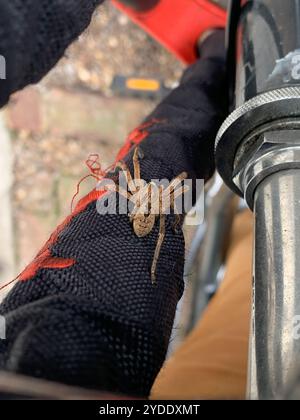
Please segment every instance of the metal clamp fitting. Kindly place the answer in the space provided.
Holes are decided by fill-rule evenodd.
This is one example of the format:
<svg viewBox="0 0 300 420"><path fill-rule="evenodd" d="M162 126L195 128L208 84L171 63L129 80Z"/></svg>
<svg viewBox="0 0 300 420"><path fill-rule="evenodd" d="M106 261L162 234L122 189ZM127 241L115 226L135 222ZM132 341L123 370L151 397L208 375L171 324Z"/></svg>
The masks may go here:
<svg viewBox="0 0 300 420"><path fill-rule="evenodd" d="M282 130L278 131L268 132L263 134L258 142L256 150L250 155L246 163L244 161L242 167L236 169L233 182L244 195L246 201L249 207L253 210L254 194L259 183L263 181L266 177L279 171L291 169L300 169L300 130Z"/></svg>

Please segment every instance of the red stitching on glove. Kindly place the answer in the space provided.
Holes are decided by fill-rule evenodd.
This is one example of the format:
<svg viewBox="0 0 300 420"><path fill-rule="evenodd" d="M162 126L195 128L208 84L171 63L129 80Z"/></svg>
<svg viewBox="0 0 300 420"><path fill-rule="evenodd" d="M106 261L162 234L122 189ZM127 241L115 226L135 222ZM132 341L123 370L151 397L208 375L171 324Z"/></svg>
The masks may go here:
<svg viewBox="0 0 300 420"><path fill-rule="evenodd" d="M133 131L130 134L126 140L125 144L124 145L119 152L117 156L117 161L123 160L129 152L130 151L132 147L139 145L142 141L148 137L149 133L147 129L156 124L162 123L164 121L162 120L157 119L153 119L148 122L144 123L139 126Z"/></svg>
<svg viewBox="0 0 300 420"><path fill-rule="evenodd" d="M52 257L50 249L54 246L58 239L60 234L72 220L75 217L84 210L92 202L97 200L107 192L94 189L79 201L74 210L56 229L31 263L13 280L1 287L0 286L0 291L17 280L26 281L34 277L40 269L62 269L72 267L76 262L76 260L71 258ZM156 124L164 122L163 120L153 119L150 121L142 124L129 134L124 145L118 154L115 163L118 161L123 160L130 151L132 147L139 145L142 141L148 137L149 133L147 129ZM76 193L72 200L72 208L75 199L79 193L80 184L88 177L93 177L99 181L115 164L105 171L102 171L99 161L99 155L96 154L90 155L86 163L91 173L85 177L78 183Z"/></svg>

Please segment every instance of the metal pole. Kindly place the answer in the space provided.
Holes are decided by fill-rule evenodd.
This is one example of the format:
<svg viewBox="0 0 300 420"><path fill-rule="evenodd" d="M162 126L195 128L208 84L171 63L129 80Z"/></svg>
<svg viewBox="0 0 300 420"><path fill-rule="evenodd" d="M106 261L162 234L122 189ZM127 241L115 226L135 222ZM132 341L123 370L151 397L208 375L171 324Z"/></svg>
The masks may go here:
<svg viewBox="0 0 300 420"><path fill-rule="evenodd" d="M254 200L255 227L254 264L254 280L253 289L254 297L252 333L250 341L251 353L250 357L248 393L250 399L275 399L283 397L290 384L294 379L300 356L300 341L294 337L294 322L300 314L300 169L280 171L266 178L257 188Z"/></svg>
<svg viewBox="0 0 300 420"><path fill-rule="evenodd" d="M191 245L196 246L195 258L186 265L186 276L193 272L195 277L193 280L190 313L188 322L186 328L187 333L193 329L201 317L211 298L218 288L218 273L226 257L233 220L238 208L239 197L234 194L223 183L220 189L216 195L212 198L208 209L207 224L205 233L202 238L201 242Z"/></svg>
<svg viewBox="0 0 300 420"><path fill-rule="evenodd" d="M300 314L300 124L300 88L299 61L300 53L299 22L300 0L245 0L239 2L242 10L233 27L230 39L236 38L234 53L229 56L235 61L235 93L234 110L221 127L216 140L216 160L219 173L230 188L245 198L250 208L254 210L255 217L253 320L249 354L249 399L272 399L283 398L288 390L300 360L300 340L294 340L294 322Z"/></svg>

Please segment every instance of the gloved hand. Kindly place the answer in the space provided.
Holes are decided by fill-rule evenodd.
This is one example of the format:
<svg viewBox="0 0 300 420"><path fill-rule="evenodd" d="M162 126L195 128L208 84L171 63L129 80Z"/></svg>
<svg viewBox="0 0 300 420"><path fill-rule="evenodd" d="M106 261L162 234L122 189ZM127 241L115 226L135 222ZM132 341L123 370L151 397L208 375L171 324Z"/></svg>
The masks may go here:
<svg viewBox="0 0 300 420"><path fill-rule="evenodd" d="M75 40L88 25L94 10L104 0L54 0L50 2L46 0L0 0L0 55L6 59L6 80L0 79L0 108L6 104L9 98L10 94L22 88L31 83L36 83L55 65L71 42Z"/></svg>
<svg viewBox="0 0 300 420"><path fill-rule="evenodd" d="M173 229L174 215L166 215L166 236L161 249L156 270L157 285L152 284L150 271L159 231L158 220L150 234L142 238L137 237L128 216L124 214L100 215L96 208L96 200L102 197L103 191L94 190L79 202L74 211L54 233L33 262L22 274L18 282L0 307L0 314L5 316L7 324L7 340L0 341L0 369L76 385L145 396L149 394L153 382L165 358L178 301L183 294L184 242L183 233ZM148 182L152 179L173 179L185 170L191 179L201 178L208 179L214 171L214 161L213 152L215 135L226 113L226 93L224 51L216 56L206 56L187 71L180 84L156 109L142 125L130 135L118 158L128 165L133 177L133 157L135 146L139 145L144 155L140 160L141 178ZM107 177L117 175L111 172Z"/></svg>

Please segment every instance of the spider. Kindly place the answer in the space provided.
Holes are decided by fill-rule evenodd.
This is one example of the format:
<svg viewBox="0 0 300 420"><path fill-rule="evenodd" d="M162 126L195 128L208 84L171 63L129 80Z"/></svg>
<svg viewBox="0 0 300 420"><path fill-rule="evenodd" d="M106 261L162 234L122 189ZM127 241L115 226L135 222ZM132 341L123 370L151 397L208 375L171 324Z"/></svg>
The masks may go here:
<svg viewBox="0 0 300 420"><path fill-rule="evenodd" d="M158 238L151 267L151 278L152 284L156 284L156 270L161 250L166 234L165 230L166 226L166 210L173 209L175 217L174 229L180 224L181 218L175 204L175 199L180 196L185 194L189 190L188 186L179 186L183 180L187 178L187 173L183 172L171 181L167 187L159 186L154 182L147 183L141 179L141 174L139 158L143 159L143 154L140 148L136 146L133 157L134 177L133 179L126 164L122 162L117 162L115 169L120 169L125 173L126 177L128 191L118 185L109 185L105 187L106 190L117 192L133 204L133 208L128 215L134 231L137 237L141 238L150 234L154 228L157 217L160 221Z"/></svg>

